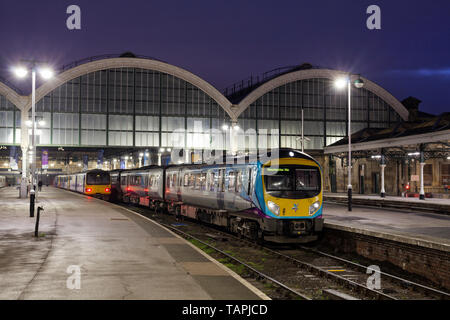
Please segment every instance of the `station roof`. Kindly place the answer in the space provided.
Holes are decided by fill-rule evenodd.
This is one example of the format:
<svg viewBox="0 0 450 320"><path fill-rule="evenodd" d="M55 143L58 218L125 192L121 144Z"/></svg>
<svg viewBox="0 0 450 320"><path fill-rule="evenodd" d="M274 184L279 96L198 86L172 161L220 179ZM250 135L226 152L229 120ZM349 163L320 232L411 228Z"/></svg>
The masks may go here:
<svg viewBox="0 0 450 320"><path fill-rule="evenodd" d="M229 86L223 90L223 94L234 104L238 104L250 93L263 84L273 79L288 73L301 70L317 69L321 69L320 67L311 65L310 63L303 63L303 64L291 66L287 66L274 69L265 72L260 75L255 76L251 75L251 76L247 78L237 82Z"/></svg>
<svg viewBox="0 0 450 320"><path fill-rule="evenodd" d="M400 147L408 145L415 145L431 143L442 143L447 146L450 139L450 112L443 113L437 116L435 116L422 112L418 112L415 121L406 121L400 122L389 128L380 129L376 128L367 128L352 134L352 151L376 149L379 148ZM324 153L329 154L344 152L348 152L348 138L344 138L325 148Z"/></svg>

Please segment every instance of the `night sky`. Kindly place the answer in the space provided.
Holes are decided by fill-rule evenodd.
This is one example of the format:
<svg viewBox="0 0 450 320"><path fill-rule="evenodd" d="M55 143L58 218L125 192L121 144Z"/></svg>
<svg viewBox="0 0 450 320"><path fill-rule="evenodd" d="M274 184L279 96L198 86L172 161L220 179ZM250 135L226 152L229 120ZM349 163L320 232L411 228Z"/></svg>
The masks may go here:
<svg viewBox="0 0 450 320"><path fill-rule="evenodd" d="M155 1L151 0L103 1L60 0L46 1L1 0L0 5L0 75L29 94L30 83L26 85L12 78L9 68L21 59L32 58L50 61L57 69L63 65L89 56L130 51L139 54L153 57L189 70L208 81L220 90L243 78L279 67L309 62L315 65L360 73L385 88L400 100L411 95L422 100L421 111L438 114L450 110L450 0L406 1L316 0L312 1L214 0ZM81 30L73 31L66 29L66 8L73 3L81 7ZM382 29L373 31L366 28L366 8L372 4L380 5Z"/></svg>

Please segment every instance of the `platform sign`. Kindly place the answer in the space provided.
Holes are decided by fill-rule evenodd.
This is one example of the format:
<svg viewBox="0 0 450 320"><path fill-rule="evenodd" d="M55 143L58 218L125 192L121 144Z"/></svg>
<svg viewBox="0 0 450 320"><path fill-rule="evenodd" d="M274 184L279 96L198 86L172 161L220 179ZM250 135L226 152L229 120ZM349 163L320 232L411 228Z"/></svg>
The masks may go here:
<svg viewBox="0 0 450 320"><path fill-rule="evenodd" d="M48 149L43 149L42 151L42 155L41 159L42 169L48 169Z"/></svg>
<svg viewBox="0 0 450 320"><path fill-rule="evenodd" d="M87 171L88 169L88 157L87 155L83 155L83 171Z"/></svg>
<svg viewBox="0 0 450 320"><path fill-rule="evenodd" d="M122 159L120 161L120 169L125 169L125 161L126 160Z"/></svg>
<svg viewBox="0 0 450 320"><path fill-rule="evenodd" d="M411 175L411 181L419 182L420 180L419 175Z"/></svg>
<svg viewBox="0 0 450 320"><path fill-rule="evenodd" d="M10 146L10 166L11 170L18 170L18 160L17 162L18 155L17 151L16 146L12 146L11 148Z"/></svg>

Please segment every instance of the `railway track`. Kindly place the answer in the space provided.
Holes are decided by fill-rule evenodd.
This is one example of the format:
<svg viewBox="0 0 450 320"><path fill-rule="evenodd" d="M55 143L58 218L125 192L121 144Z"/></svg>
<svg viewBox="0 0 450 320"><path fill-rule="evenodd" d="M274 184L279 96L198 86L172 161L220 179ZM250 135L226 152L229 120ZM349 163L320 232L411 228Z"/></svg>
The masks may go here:
<svg viewBox="0 0 450 320"><path fill-rule="evenodd" d="M234 265L235 269L239 269L241 276L253 278L262 283L265 288L271 287L276 289L266 290L271 297L277 299L299 299L303 300L318 299L361 299L384 300L423 299L441 299L450 300L450 294L403 278L380 271L382 289L374 289L367 286L367 266L305 246L291 246L284 247L268 245L261 245L220 230L215 227L183 219L181 223L172 216L168 215L156 214L148 209L141 207L126 207L138 213L154 220L192 242L203 249L208 248L208 253L214 252L220 262Z"/></svg>

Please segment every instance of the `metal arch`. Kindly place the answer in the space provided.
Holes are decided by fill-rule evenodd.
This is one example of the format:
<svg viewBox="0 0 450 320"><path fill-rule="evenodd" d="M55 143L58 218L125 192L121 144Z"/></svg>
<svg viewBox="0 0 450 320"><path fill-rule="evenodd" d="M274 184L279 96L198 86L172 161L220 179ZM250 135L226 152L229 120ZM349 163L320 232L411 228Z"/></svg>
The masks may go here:
<svg viewBox="0 0 450 320"><path fill-rule="evenodd" d="M115 68L135 68L152 70L172 75L189 83L201 90L215 101L227 112L231 119L237 119L235 113L232 109L232 104L224 95L208 82L188 71L179 67L157 60L141 58L128 58L121 57L117 58L111 58L95 60L82 64L78 65L71 69L66 70L59 74L36 89L36 102L40 101L43 97L51 92L63 84L80 76L97 71ZM28 111L31 107L31 101L30 96L26 97L27 102L24 106L24 111Z"/></svg>
<svg viewBox="0 0 450 320"><path fill-rule="evenodd" d="M285 74L275 78L265 83L258 87L245 97L238 105L238 107L235 113L238 118L252 103L265 94L281 86L294 81L316 78L334 79L340 76L346 75L349 73L341 71L328 69L308 69L306 70L301 70ZM381 98L398 113L403 120L407 120L410 112L404 107L402 103L386 90L375 83L365 78L361 77L365 84L364 88Z"/></svg>
<svg viewBox="0 0 450 320"><path fill-rule="evenodd" d="M9 101L18 109L22 111L26 104L28 99L28 97L23 96L7 83L0 80L0 95L2 95Z"/></svg>

